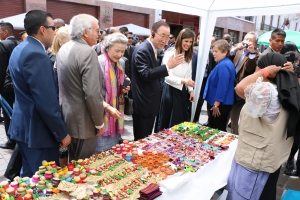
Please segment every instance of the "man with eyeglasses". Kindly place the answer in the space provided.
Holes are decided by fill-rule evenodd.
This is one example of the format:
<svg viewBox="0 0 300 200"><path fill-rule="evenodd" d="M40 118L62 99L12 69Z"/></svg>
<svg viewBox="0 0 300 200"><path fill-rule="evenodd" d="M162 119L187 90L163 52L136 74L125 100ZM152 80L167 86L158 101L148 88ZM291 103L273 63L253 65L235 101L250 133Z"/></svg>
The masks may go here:
<svg viewBox="0 0 300 200"><path fill-rule="evenodd" d="M51 14L41 10L31 10L25 15L24 24L25 29L28 34L27 39L15 48L12 53L9 63L9 68L13 83L15 94L15 100L9 134L17 142L22 158L22 165L21 176L31 176L37 171L43 160L54 161L59 165L59 146L66 147L70 144L71 139L67 132L67 129L63 120L61 110L59 105L57 88L54 76L54 72L49 58L46 53L46 49L51 46L55 33L54 22Z"/></svg>
<svg viewBox="0 0 300 200"><path fill-rule="evenodd" d="M133 52L135 47L132 45L133 41L133 33L131 32L126 32L125 35L126 36L128 40L127 47L126 51L124 53L124 57L127 59L125 63L125 72L128 77L131 78L131 70L130 68L131 64L131 60Z"/></svg>
<svg viewBox="0 0 300 200"><path fill-rule="evenodd" d="M161 83L160 79L169 75L168 71L184 61L184 54L179 54L175 55L170 58L166 65L158 65L157 60L157 50L163 49L169 40L170 32L170 27L165 21L158 21L153 24L151 31L151 36L141 44L135 48L132 58L131 67L131 85L133 100L133 127L135 140L144 138L151 134L154 124L155 118L158 114L161 96Z"/></svg>
<svg viewBox="0 0 300 200"><path fill-rule="evenodd" d="M175 37L172 33L171 35L170 33L168 45L165 47L165 51L166 50L171 47L174 47L175 45L176 38Z"/></svg>

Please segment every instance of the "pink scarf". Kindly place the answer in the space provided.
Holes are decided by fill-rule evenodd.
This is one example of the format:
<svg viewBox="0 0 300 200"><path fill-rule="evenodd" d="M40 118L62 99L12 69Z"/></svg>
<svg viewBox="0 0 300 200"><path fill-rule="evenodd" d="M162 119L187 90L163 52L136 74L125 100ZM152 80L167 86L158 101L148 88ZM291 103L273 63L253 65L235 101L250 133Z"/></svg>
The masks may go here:
<svg viewBox="0 0 300 200"><path fill-rule="evenodd" d="M120 112L121 112L122 116L120 119L117 119L112 116L107 112L105 112L104 119L104 123L105 127L104 136L115 136L117 133L122 134L124 133L124 117L123 119L124 111L124 97L122 93L122 87L124 80L124 72L122 67L119 62L116 63L116 67L113 66L106 52L104 55L105 56L105 60L104 75L106 91L105 99L106 103L115 108Z"/></svg>

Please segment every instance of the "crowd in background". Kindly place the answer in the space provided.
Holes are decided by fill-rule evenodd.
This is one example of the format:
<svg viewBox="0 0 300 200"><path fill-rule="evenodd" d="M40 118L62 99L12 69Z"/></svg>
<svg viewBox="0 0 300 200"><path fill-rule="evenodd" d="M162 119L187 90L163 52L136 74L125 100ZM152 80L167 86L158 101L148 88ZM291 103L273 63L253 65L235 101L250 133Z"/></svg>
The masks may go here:
<svg viewBox="0 0 300 200"><path fill-rule="evenodd" d="M276 192L276 185L281 165L288 159L285 171L288 175L300 175L300 155L294 170L294 155L299 149L299 139L298 132L300 103L298 76L299 52L293 41L285 41L286 33L280 29L273 30L270 40L270 46L262 52L258 51L256 33L248 32L241 43L233 44L230 35L225 34L223 38L218 40L214 37L207 43L210 47L206 66L197 65L198 54L202 51L198 49L199 37L190 28L184 28L176 35L172 34L169 24L164 21L155 22L152 26L150 36L142 41L125 27L117 28L100 29L97 19L91 15L81 14L74 16L68 26L61 18L54 19L50 13L34 9L26 14L24 24L26 32L22 32L19 41L13 36L13 26L9 23L0 23L0 94L13 109L11 118L3 107L3 113L8 142L3 148L15 148L15 162L10 165L17 165L20 176L32 176L43 160L52 160L65 165L67 153L71 159L86 158L99 151L108 150L122 140L121 136L124 132L124 113L133 116L134 140L145 138L153 132L168 128L185 121L198 122L203 103L207 102L208 123L203 124L226 132L229 126L234 134L240 135L239 142L228 184L229 199L248 199L243 193L244 183L237 188L235 177L257 177L246 191L252 191L253 199L273 199ZM195 86L196 72L202 68L206 68L199 97L195 97ZM191 119L191 102L196 102L195 118ZM269 137L275 132L278 137ZM258 154L265 151L265 156ZM252 170L250 174L243 171ZM16 175L8 175L8 179Z"/></svg>

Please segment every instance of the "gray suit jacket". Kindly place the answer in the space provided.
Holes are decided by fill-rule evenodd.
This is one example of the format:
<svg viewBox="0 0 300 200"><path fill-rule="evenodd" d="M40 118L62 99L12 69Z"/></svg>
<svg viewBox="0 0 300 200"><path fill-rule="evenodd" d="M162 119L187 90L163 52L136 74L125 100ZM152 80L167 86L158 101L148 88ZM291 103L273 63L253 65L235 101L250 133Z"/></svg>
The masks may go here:
<svg viewBox="0 0 300 200"><path fill-rule="evenodd" d="M103 106L103 98L101 94L102 86L103 83L101 82L103 74L99 70L99 65L96 52L82 39L76 39L68 42L62 46L56 57L56 65L58 73L59 93L60 102L65 121L69 132L72 137L80 139L87 139L95 136L96 132L96 126L101 126L103 123L103 115L104 111Z"/></svg>

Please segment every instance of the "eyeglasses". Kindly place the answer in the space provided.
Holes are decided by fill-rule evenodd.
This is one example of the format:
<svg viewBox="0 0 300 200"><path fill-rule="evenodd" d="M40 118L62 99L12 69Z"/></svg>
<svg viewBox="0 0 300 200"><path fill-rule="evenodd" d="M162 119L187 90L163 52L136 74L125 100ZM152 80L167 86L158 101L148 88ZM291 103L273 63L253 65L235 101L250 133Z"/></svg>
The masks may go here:
<svg viewBox="0 0 300 200"><path fill-rule="evenodd" d="M42 25L46 28L48 29L51 28L54 32L56 29L56 27L54 26Z"/></svg>
<svg viewBox="0 0 300 200"><path fill-rule="evenodd" d="M156 34L160 36L162 38L166 40L169 40L170 38L169 39L170 35L168 35L160 34L156 32Z"/></svg>
<svg viewBox="0 0 300 200"><path fill-rule="evenodd" d="M129 39L133 39L133 37L126 37Z"/></svg>

